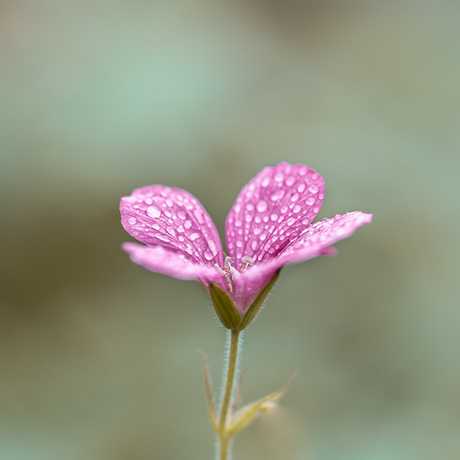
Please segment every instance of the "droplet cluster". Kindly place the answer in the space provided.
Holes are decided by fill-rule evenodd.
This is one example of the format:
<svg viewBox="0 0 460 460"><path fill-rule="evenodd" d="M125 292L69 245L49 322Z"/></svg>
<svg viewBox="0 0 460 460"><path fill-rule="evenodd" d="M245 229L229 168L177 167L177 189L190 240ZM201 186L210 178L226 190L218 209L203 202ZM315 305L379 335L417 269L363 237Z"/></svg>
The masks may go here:
<svg viewBox="0 0 460 460"><path fill-rule="evenodd" d="M134 190L131 196L122 198L121 206L122 224L129 233L138 240L150 246L162 246L186 254L191 262L212 266L216 263L223 265L222 249L218 233L211 219L203 207L196 198L183 190L157 185L153 185Z"/></svg>
<svg viewBox="0 0 460 460"><path fill-rule="evenodd" d="M324 182L321 176L313 170L304 165L292 165L285 163L280 163L277 167L266 167L258 176L243 188L227 218L226 227L227 251L234 261L238 270L242 264L241 260L243 256L249 256L257 263L264 262L279 255L289 244L297 239L317 215L324 199Z"/></svg>
<svg viewBox="0 0 460 460"><path fill-rule="evenodd" d="M349 236L359 227L370 222L370 215L358 211L347 213L343 215L338 214L332 218L316 222L303 230L298 240L283 253L283 259L285 256L289 257L289 254L298 252L300 250L309 248L314 249L328 247L340 240Z"/></svg>

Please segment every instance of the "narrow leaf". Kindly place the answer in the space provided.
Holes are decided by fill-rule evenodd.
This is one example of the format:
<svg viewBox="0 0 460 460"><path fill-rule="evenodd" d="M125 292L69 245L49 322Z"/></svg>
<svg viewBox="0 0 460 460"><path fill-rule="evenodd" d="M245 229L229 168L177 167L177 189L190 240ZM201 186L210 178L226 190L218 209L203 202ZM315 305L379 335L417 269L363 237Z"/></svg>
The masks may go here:
<svg viewBox="0 0 460 460"><path fill-rule="evenodd" d="M199 350L202 355L203 360L203 364L205 383L206 397L208 408L208 412L211 423L214 430L216 432L217 424L217 417L211 379L210 374L207 356L203 351Z"/></svg>
<svg viewBox="0 0 460 460"><path fill-rule="evenodd" d="M279 269L273 277L261 291L257 297L247 310L238 327L239 331L245 329L256 317L258 313L263 305L267 297L277 280L279 276L281 268Z"/></svg>
<svg viewBox="0 0 460 460"><path fill-rule="evenodd" d="M216 313L224 327L235 330L238 329L238 326L241 320L241 318L229 295L221 288L214 283L210 283L209 290L210 294Z"/></svg>
<svg viewBox="0 0 460 460"><path fill-rule="evenodd" d="M233 436L256 420L260 413L274 405L284 394L296 375L295 371L287 380L283 386L277 391L255 402L242 407L231 419L230 425L228 431L229 436Z"/></svg>

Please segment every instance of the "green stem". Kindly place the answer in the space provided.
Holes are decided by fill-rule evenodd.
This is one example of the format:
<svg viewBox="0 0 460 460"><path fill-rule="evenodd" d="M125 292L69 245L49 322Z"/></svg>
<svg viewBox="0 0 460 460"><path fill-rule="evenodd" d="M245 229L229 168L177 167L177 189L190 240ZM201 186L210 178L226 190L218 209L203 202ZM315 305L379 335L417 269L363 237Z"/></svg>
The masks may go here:
<svg viewBox="0 0 460 460"><path fill-rule="evenodd" d="M229 440L226 424L227 424L227 416L232 396L237 364L240 331L235 330L231 330L228 363L227 367L225 387L220 410L220 415L218 424L219 428L217 433L219 437L219 460L228 460Z"/></svg>

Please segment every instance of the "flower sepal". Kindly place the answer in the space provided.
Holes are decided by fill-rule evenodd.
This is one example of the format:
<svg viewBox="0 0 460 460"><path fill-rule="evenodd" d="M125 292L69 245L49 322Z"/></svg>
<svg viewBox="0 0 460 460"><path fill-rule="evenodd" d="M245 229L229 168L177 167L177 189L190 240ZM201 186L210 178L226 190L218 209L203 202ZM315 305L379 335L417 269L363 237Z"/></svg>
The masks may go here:
<svg viewBox="0 0 460 460"><path fill-rule="evenodd" d="M255 319L279 276L281 270L280 268L260 292L242 317L235 306L233 301L229 295L220 287L216 284L210 282L209 289L209 293L216 313L223 326L231 330L243 331Z"/></svg>

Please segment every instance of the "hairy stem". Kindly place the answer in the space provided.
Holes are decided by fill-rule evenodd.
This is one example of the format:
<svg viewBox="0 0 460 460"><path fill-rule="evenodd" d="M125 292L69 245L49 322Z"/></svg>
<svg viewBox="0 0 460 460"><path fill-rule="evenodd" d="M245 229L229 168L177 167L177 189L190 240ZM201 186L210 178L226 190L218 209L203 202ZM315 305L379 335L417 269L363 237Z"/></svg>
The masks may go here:
<svg viewBox="0 0 460 460"><path fill-rule="evenodd" d="M228 460L229 443L230 439L227 432L227 416L231 401L237 365L238 352L239 346L240 332L236 330L231 330L230 335L230 340L228 362L225 382L225 386L220 409L220 414L218 424L218 430L217 434L219 438L219 460Z"/></svg>

